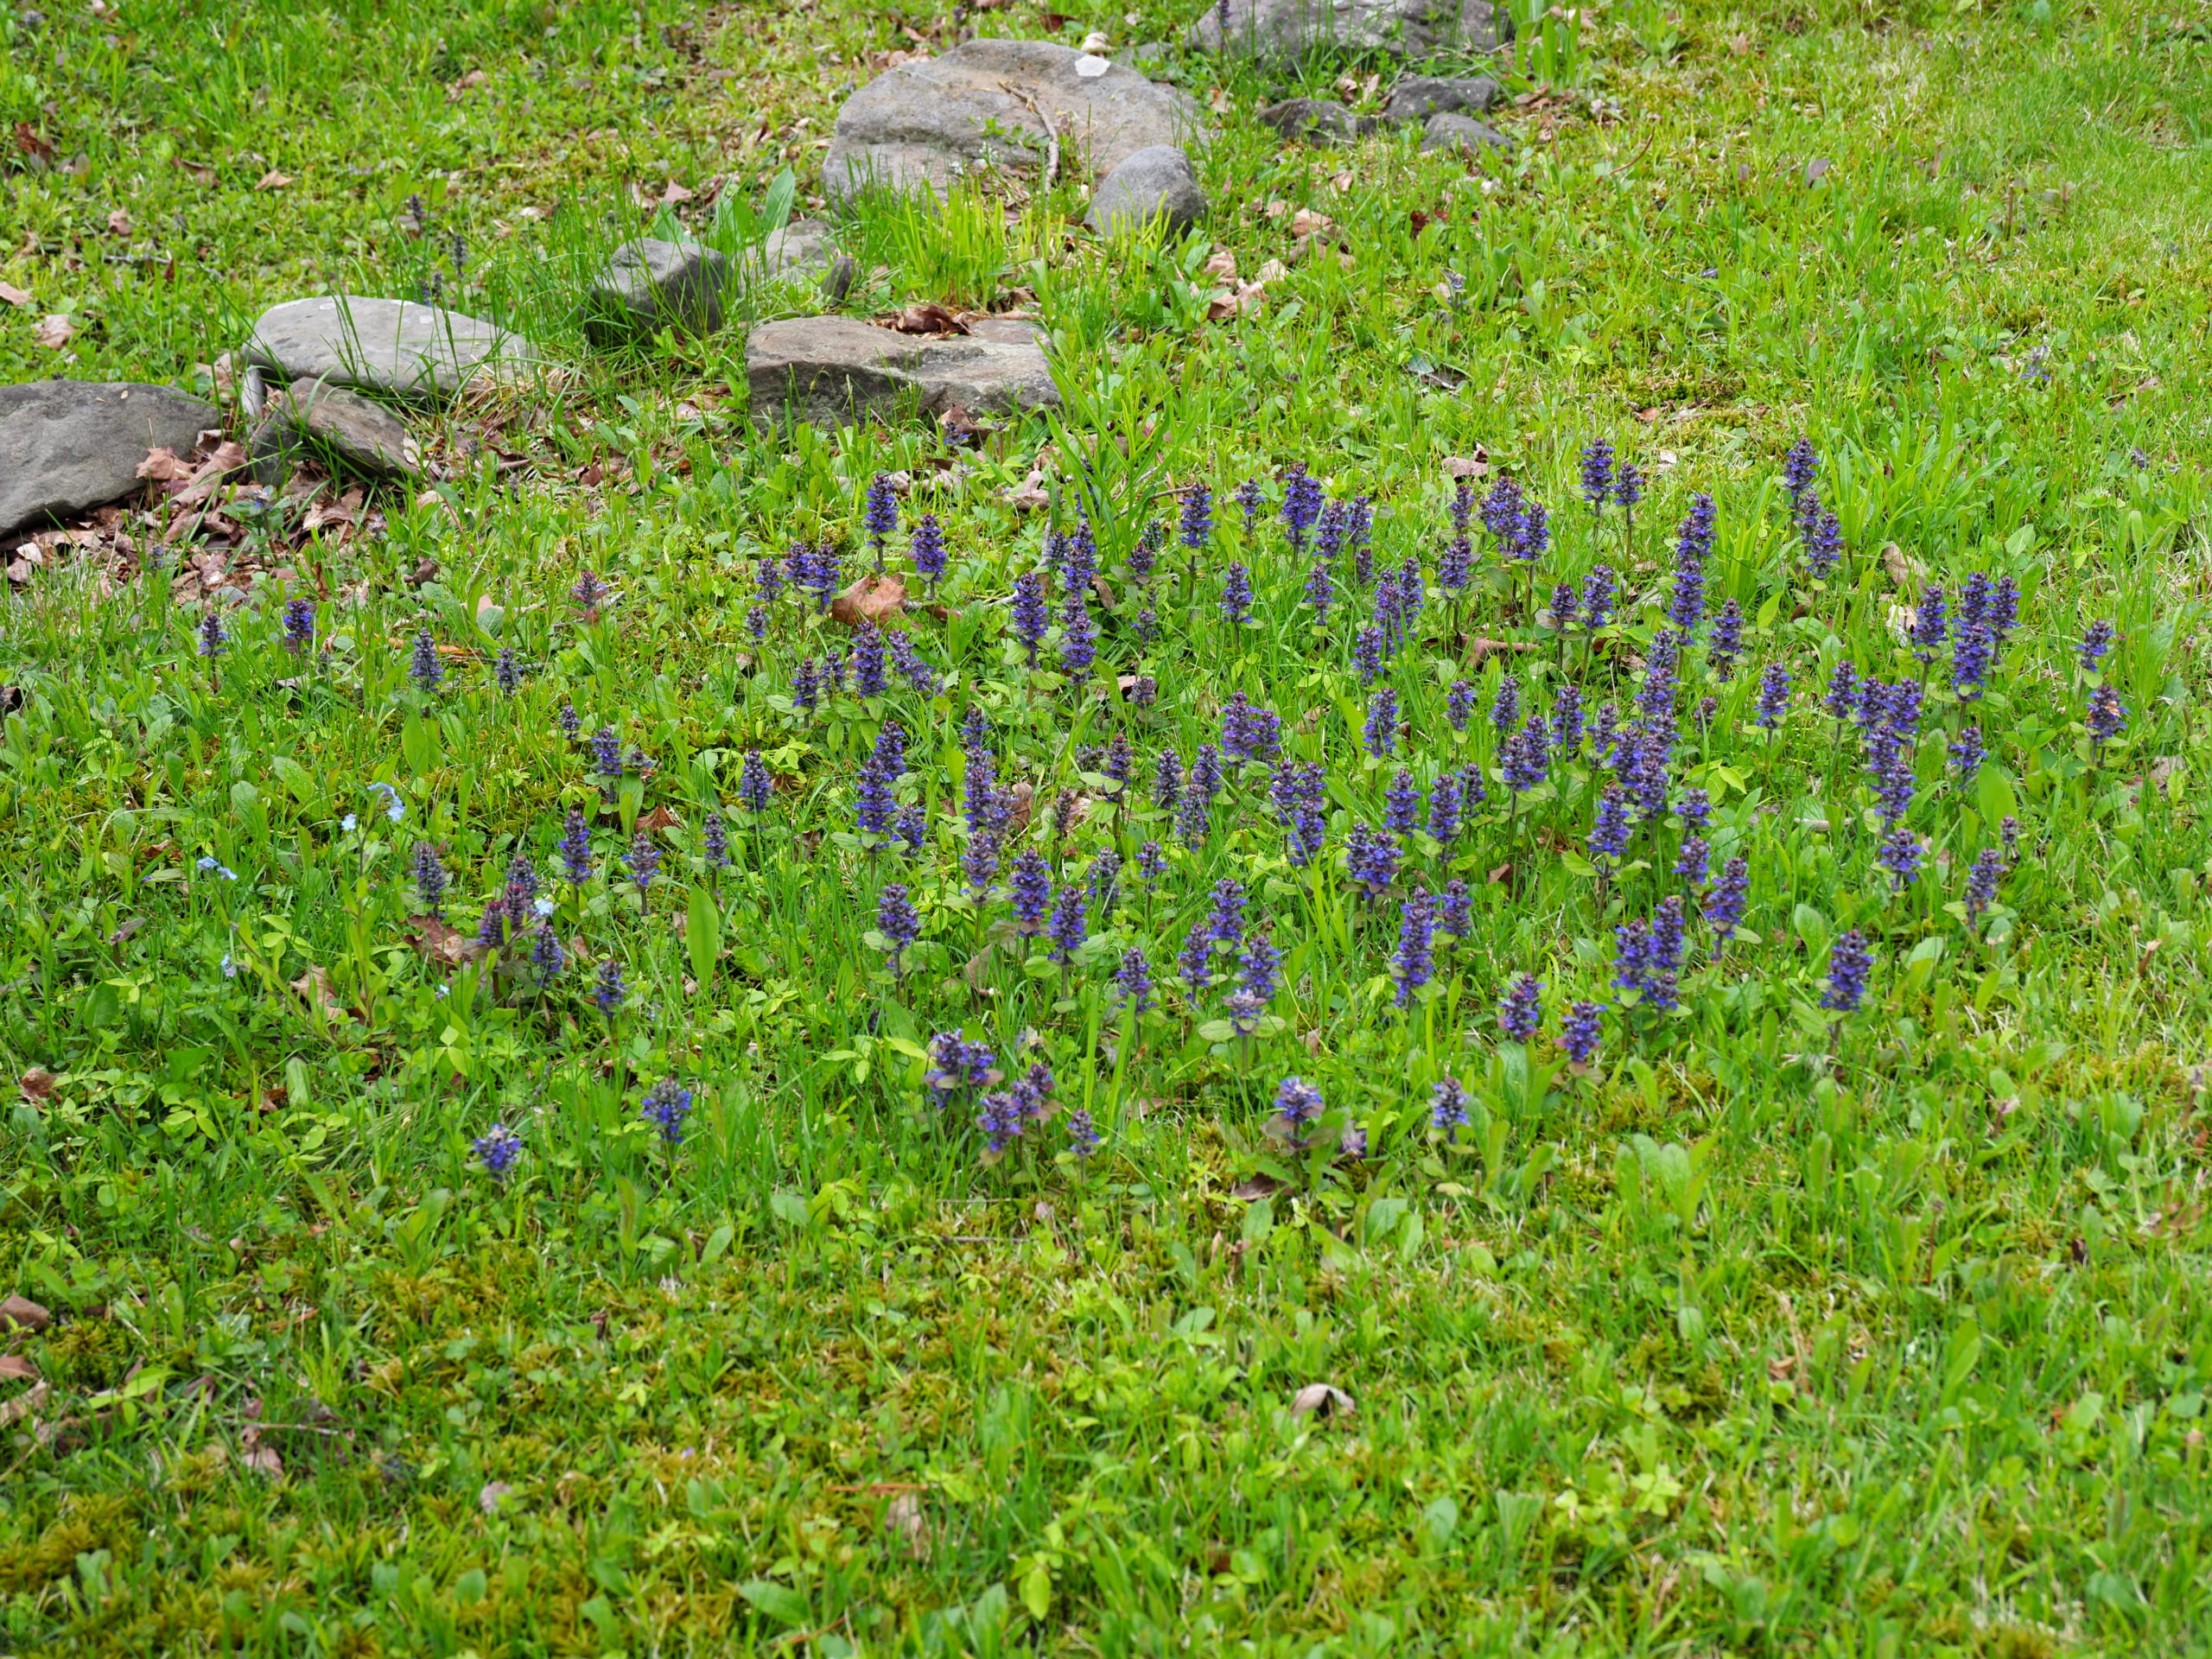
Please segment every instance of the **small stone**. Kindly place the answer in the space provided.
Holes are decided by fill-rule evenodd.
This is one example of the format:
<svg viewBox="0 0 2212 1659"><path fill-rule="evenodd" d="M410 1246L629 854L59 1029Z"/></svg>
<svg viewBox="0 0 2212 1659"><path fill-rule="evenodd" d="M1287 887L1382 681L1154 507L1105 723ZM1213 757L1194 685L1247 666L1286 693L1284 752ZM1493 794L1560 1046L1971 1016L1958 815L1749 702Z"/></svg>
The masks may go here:
<svg viewBox="0 0 2212 1659"><path fill-rule="evenodd" d="M250 451L257 481L270 485L281 483L296 461L313 446L320 446L339 464L373 477L412 477L420 471L420 454L402 420L384 406L350 391L302 378L284 392L269 399L264 417L253 433Z"/></svg>
<svg viewBox="0 0 2212 1659"><path fill-rule="evenodd" d="M593 338L604 345L654 334L664 327L693 335L709 334L720 326L722 318L721 296L728 280L728 262L721 252L696 242L641 238L618 249L592 283L588 302L587 327Z"/></svg>
<svg viewBox="0 0 2212 1659"><path fill-rule="evenodd" d="M1491 52L1513 36L1509 12L1486 0L1229 0L1226 31L1216 7L1208 6L1186 33L1186 44L1208 52L1229 51L1281 66L1314 55L1385 54L1414 61L1434 57L1448 49L1475 53Z"/></svg>
<svg viewBox="0 0 2212 1659"><path fill-rule="evenodd" d="M1485 146L1510 149L1514 146L1511 138L1480 121L1465 116L1446 113L1432 116L1426 124L1421 147L1422 153L1452 150L1474 152Z"/></svg>
<svg viewBox="0 0 2212 1659"><path fill-rule="evenodd" d="M1350 143L1371 129L1372 123L1363 120L1338 101L1300 98L1287 99L1258 111L1257 118L1287 139L1319 144Z"/></svg>
<svg viewBox="0 0 2212 1659"><path fill-rule="evenodd" d="M821 286L825 299L831 304L842 303L850 292L858 271L857 264L851 257L838 255L823 275Z"/></svg>
<svg viewBox="0 0 2212 1659"><path fill-rule="evenodd" d="M786 416L824 429L876 418L891 421L910 408L931 416L954 404L970 411L1021 411L1059 404L1034 324L1007 319L976 319L964 335L938 338L906 334L849 317L826 315L782 320L757 326L747 339L750 409L759 422L779 422Z"/></svg>
<svg viewBox="0 0 2212 1659"><path fill-rule="evenodd" d="M1098 56L1046 41L980 39L963 42L942 55L890 68L849 97L838 115L822 171L824 194L841 200L873 187L904 191L925 188L942 196L957 175L982 164L1042 167L1056 143L1064 170L1086 163L1093 175L1106 176L1139 149L1194 140L1200 126L1197 106L1186 94Z"/></svg>
<svg viewBox="0 0 2212 1659"><path fill-rule="evenodd" d="M304 378L423 400L450 397L480 373L512 378L537 360L531 343L486 321L413 302L348 296L324 296L280 303L258 318L245 353L251 361L274 371L288 382Z"/></svg>
<svg viewBox="0 0 2212 1659"><path fill-rule="evenodd" d="M832 229L827 222L814 218L791 221L766 238L760 257L760 277L766 281L802 281L818 272L826 276L840 256L835 246Z"/></svg>
<svg viewBox="0 0 2212 1659"><path fill-rule="evenodd" d="M1503 96L1500 84L1489 77L1451 78L1414 77L1395 86L1384 106L1382 119L1394 122L1424 122L1439 113L1484 113Z"/></svg>
<svg viewBox="0 0 2212 1659"><path fill-rule="evenodd" d="M1164 219L1170 237L1179 235L1203 219L1210 209L1187 154L1178 147L1164 145L1149 147L1134 153L1100 183L1094 194L1085 223L1102 236L1143 230L1156 219Z"/></svg>
<svg viewBox="0 0 2212 1659"><path fill-rule="evenodd" d="M0 387L0 535L39 523L75 516L130 494L140 486L139 469L151 449L164 448L179 454L190 454L203 429L221 427L223 416L215 406L163 386L50 379Z"/></svg>

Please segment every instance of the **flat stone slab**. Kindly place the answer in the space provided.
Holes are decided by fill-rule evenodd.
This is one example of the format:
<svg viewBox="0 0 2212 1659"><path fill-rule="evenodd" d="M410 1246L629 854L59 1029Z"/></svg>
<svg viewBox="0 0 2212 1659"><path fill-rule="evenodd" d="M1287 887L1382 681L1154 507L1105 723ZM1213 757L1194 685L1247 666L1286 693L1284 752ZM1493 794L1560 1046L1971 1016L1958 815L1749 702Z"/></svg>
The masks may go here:
<svg viewBox="0 0 2212 1659"><path fill-rule="evenodd" d="M249 360L272 371L288 382L303 378L422 400L451 397L480 372L507 378L536 362L538 354L530 342L486 321L414 302L348 296L324 296L280 303L261 315L246 349Z"/></svg>
<svg viewBox="0 0 2212 1659"><path fill-rule="evenodd" d="M1041 332L1031 322L999 319L978 320L969 335L938 338L905 334L849 317L826 315L774 321L754 327L747 342L750 404L754 419L768 423L791 417L823 429L875 418L890 420L911 408L932 416L956 405L972 413L1020 411L1058 404L1060 399L1039 343Z"/></svg>
<svg viewBox="0 0 2212 1659"><path fill-rule="evenodd" d="M728 281L728 263L721 252L696 242L640 238L616 250L591 284L586 305L587 332L603 344L652 334L665 327L690 334L706 334L721 327L722 295Z"/></svg>
<svg viewBox="0 0 2212 1659"><path fill-rule="evenodd" d="M874 185L904 192L926 188L942 196L957 174L984 160L1041 165L1056 134L1064 171L1085 162L1102 179L1141 149L1197 142L1202 131L1199 111L1189 96L1107 59L1049 42L985 39L963 42L942 56L889 69L852 95L839 113L822 170L825 193L841 200Z"/></svg>
<svg viewBox="0 0 2212 1659"><path fill-rule="evenodd" d="M129 495L139 484L138 468L155 447L189 454L201 429L221 427L223 416L215 406L167 387L134 383L106 384L54 379L0 387L0 534L77 515Z"/></svg>
<svg viewBox="0 0 2212 1659"><path fill-rule="evenodd" d="M1347 106L1338 101L1295 97L1268 106L1257 111L1256 118L1287 139L1319 144L1351 143L1373 129L1374 122L1357 117Z"/></svg>
<svg viewBox="0 0 2212 1659"><path fill-rule="evenodd" d="M1209 7L1186 32L1188 44L1209 52L1230 51L1274 63L1288 63L1316 54L1382 52L1413 60L1426 58L1448 48L1478 52L1492 50L1513 35L1510 15L1487 0L1229 0L1226 32L1216 8Z"/></svg>
<svg viewBox="0 0 2212 1659"><path fill-rule="evenodd" d="M1511 137L1471 117L1444 112L1430 118L1426 124L1420 148L1423 153L1452 150L1472 152L1484 147L1509 149L1514 148Z"/></svg>
<svg viewBox="0 0 2212 1659"><path fill-rule="evenodd" d="M1393 86L1383 109L1382 119L1395 122L1424 122L1439 113L1484 114L1503 96L1500 83L1488 77L1446 78L1412 77Z"/></svg>
<svg viewBox="0 0 2212 1659"><path fill-rule="evenodd" d="M271 399L253 435L249 454L258 481L276 485L311 440L321 443L340 462L375 477L413 477L420 469L420 452L403 421L389 409L354 392L303 378Z"/></svg>
<svg viewBox="0 0 2212 1659"><path fill-rule="evenodd" d="M1085 222L1101 236L1144 229L1155 219L1163 219L1169 235L1179 234L1204 219L1210 208L1186 152L1177 147L1160 145L1136 151L1103 180L1094 192Z"/></svg>

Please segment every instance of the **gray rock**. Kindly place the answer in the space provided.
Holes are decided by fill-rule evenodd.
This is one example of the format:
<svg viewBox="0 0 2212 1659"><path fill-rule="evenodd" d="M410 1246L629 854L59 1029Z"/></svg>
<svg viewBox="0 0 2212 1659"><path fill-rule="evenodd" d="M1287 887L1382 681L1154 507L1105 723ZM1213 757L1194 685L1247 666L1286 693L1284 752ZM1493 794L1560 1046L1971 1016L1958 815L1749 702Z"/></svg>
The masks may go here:
<svg viewBox="0 0 2212 1659"><path fill-rule="evenodd" d="M151 448L167 447L181 455L190 453L201 429L220 427L223 416L214 406L166 387L138 384L104 384L54 379L0 387L0 534L83 512L129 494L138 486L137 469Z"/></svg>
<svg viewBox="0 0 2212 1659"><path fill-rule="evenodd" d="M1438 113L1485 113L1503 94L1499 83L1488 77L1453 78L1414 77L1401 82L1392 89L1383 111L1383 120L1396 122L1424 122Z"/></svg>
<svg viewBox="0 0 2212 1659"><path fill-rule="evenodd" d="M1299 97L1287 99L1258 111L1257 120L1278 131L1284 138L1320 144L1349 143L1372 130L1374 122L1359 118L1340 102Z"/></svg>
<svg viewBox="0 0 2212 1659"><path fill-rule="evenodd" d="M1146 41L1135 44L1116 54L1115 62L1148 75L1166 69L1172 62L1173 48L1166 41Z"/></svg>
<svg viewBox="0 0 2212 1659"><path fill-rule="evenodd" d="M823 429L880 416L887 422L911 407L934 415L955 404L972 413L1016 412L1059 404L1034 324L1008 320L979 320L970 335L941 340L902 334L849 316L816 316L768 322L753 328L747 342L750 402L755 420L774 423L787 416Z"/></svg>
<svg viewBox="0 0 2212 1659"><path fill-rule="evenodd" d="M849 293L858 275L858 263L849 256L839 254L823 275L821 288L825 299L831 304L842 303Z"/></svg>
<svg viewBox="0 0 2212 1659"><path fill-rule="evenodd" d="M1448 48L1477 52L1493 50L1513 35L1510 15L1487 0L1230 0L1226 41L1230 51L1283 64L1320 52L1385 53L1412 60L1426 58ZM1213 53L1224 50L1224 35L1215 9L1209 7L1185 34L1188 45Z"/></svg>
<svg viewBox="0 0 2212 1659"><path fill-rule="evenodd" d="M767 237L761 251L760 276L767 281L800 281L829 272L838 255L830 226L822 219L804 219L790 222Z"/></svg>
<svg viewBox="0 0 2212 1659"><path fill-rule="evenodd" d="M940 57L893 67L852 95L839 113L823 167L823 188L833 198L844 198L871 187L944 193L955 175L982 161L1042 164L1051 143L1044 118L1049 117L1065 172L1086 162L1095 175L1104 177L1141 149L1194 141L1201 135L1198 108L1185 92L1151 82L1132 69L1050 42L983 39L964 42Z"/></svg>
<svg viewBox="0 0 2212 1659"><path fill-rule="evenodd" d="M643 237L618 249L594 279L588 294L586 314L588 332L603 345L653 334L664 327L691 334L710 334L722 321L721 297L728 279L728 262L721 252L693 241L677 242Z"/></svg>
<svg viewBox="0 0 2212 1659"><path fill-rule="evenodd" d="M262 315L246 349L249 359L289 381L306 378L424 400L451 397L480 372L503 378L516 376L537 360L537 353L527 340L484 321L412 302L356 296L326 296L281 303Z"/></svg>
<svg viewBox="0 0 2212 1659"><path fill-rule="evenodd" d="M257 481L279 485L299 457L318 446L342 465L374 477L411 477L420 471L420 453L403 421L385 407L359 394L304 378L269 399L264 415L253 433L249 452Z"/></svg>
<svg viewBox="0 0 2212 1659"><path fill-rule="evenodd" d="M1179 234L1205 219L1210 206L1198 182L1188 155L1178 147L1161 145L1138 150L1114 170L1094 191L1086 221L1094 231L1108 237L1122 231L1140 231L1163 215L1170 235Z"/></svg>
<svg viewBox="0 0 2212 1659"><path fill-rule="evenodd" d="M1484 123L1465 116L1445 113L1430 117L1425 126L1421 149L1423 153L1452 150L1472 152L1486 146L1506 149L1513 149L1513 139Z"/></svg>

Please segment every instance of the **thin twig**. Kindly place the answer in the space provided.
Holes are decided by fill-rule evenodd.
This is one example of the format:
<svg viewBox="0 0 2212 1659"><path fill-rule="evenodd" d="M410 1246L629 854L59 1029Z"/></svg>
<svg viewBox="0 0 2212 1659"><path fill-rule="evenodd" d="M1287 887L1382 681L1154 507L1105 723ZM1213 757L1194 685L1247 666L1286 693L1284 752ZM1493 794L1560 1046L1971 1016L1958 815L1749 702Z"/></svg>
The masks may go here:
<svg viewBox="0 0 2212 1659"><path fill-rule="evenodd" d="M1056 126L1051 116L1039 103L1030 92L1011 83L1002 82L1001 88L1027 105L1044 126L1048 143L1047 153L1040 189L1049 189L1054 181L1059 160L1059 139Z"/></svg>

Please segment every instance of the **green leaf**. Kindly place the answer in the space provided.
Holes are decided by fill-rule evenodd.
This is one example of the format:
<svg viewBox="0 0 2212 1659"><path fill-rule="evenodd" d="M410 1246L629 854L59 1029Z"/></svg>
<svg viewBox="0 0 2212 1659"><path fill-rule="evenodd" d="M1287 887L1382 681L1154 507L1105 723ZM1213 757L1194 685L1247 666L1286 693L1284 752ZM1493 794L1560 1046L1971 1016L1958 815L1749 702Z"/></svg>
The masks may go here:
<svg viewBox="0 0 2212 1659"><path fill-rule="evenodd" d="M1255 1246L1263 1243L1274 1229L1271 1198L1262 1198L1251 1203L1247 1209L1240 1227L1241 1236L1245 1242Z"/></svg>
<svg viewBox="0 0 2212 1659"><path fill-rule="evenodd" d="M1039 1560L1023 1578L1020 1586L1020 1595L1023 1605L1034 1618L1042 1621L1049 1612L1052 1599L1052 1581L1049 1566Z"/></svg>
<svg viewBox="0 0 2212 1659"><path fill-rule="evenodd" d="M721 947L721 923L719 909L711 893L704 885L696 885L691 888L686 918L685 936L695 981L701 995L708 993Z"/></svg>
<svg viewBox="0 0 2212 1659"><path fill-rule="evenodd" d="M1388 1238L1409 1207L1407 1200L1402 1198L1388 1197L1375 1199L1370 1206L1363 1222L1363 1243L1370 1248Z"/></svg>
<svg viewBox="0 0 2212 1659"><path fill-rule="evenodd" d="M300 804L309 807L320 798L320 792L312 776L304 767L289 756L278 755L271 759L270 770L276 778Z"/></svg>
<svg viewBox="0 0 2212 1659"><path fill-rule="evenodd" d="M1994 829L2005 817L2017 817L2018 810L2016 797L2009 777L1999 767L1985 766L1980 772L1976 787L1976 796L1985 823Z"/></svg>
<svg viewBox="0 0 2212 1659"><path fill-rule="evenodd" d="M726 1222L717 1225L712 1231L702 1249L699 1260L702 1266L710 1265L721 1257L729 1248L734 1239L734 1229Z"/></svg>
<svg viewBox="0 0 2212 1659"><path fill-rule="evenodd" d="M801 1629L811 1622L810 1610L805 1598L792 1587L766 1580L751 1580L740 1585L738 1592L754 1607L785 1625Z"/></svg>
<svg viewBox="0 0 2212 1659"><path fill-rule="evenodd" d="M436 728L416 714L410 714L404 724L402 736L402 754L411 773L418 777L427 775L435 766L440 753Z"/></svg>
<svg viewBox="0 0 2212 1659"><path fill-rule="evenodd" d="M787 1191L779 1191L771 1194L769 1204L772 1213L787 1224L802 1229L808 1226L811 1218L806 1201L797 1194Z"/></svg>
<svg viewBox="0 0 2212 1659"><path fill-rule="evenodd" d="M1560 856L1561 863L1571 874L1581 879L1595 879L1599 873L1595 866L1580 854L1572 849L1562 850Z"/></svg>

